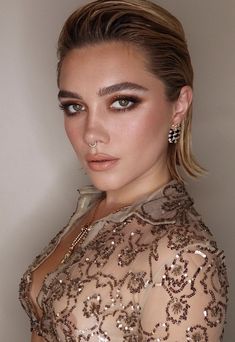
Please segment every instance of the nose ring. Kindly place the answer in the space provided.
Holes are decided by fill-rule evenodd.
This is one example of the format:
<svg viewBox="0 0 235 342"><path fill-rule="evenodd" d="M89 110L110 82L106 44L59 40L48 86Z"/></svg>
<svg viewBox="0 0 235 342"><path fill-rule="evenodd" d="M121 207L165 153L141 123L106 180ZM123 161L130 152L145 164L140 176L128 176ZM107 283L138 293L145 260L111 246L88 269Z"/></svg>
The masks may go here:
<svg viewBox="0 0 235 342"><path fill-rule="evenodd" d="M97 141L93 142L95 143L90 143L87 145L91 148L96 148L97 146Z"/></svg>

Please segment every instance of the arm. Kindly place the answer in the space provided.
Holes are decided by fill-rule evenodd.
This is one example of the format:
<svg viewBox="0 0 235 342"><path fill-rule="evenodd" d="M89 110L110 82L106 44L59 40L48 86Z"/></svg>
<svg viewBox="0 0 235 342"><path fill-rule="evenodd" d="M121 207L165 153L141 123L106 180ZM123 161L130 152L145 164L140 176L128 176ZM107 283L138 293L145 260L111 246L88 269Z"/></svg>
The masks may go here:
<svg viewBox="0 0 235 342"><path fill-rule="evenodd" d="M161 272L155 275L153 283L144 296L142 304L141 331L143 341L158 341L181 342L185 341L200 342L215 342L222 341L223 328L225 320L227 301L227 289L228 285L226 271L222 257L212 253L204 248L192 246L177 253L170 264L168 263Z"/></svg>

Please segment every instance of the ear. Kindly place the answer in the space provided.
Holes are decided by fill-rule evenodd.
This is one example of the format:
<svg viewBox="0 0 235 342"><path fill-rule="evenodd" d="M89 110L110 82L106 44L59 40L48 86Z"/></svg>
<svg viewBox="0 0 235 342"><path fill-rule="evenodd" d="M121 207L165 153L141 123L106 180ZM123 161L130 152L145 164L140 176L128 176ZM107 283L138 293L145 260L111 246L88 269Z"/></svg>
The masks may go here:
<svg viewBox="0 0 235 342"><path fill-rule="evenodd" d="M185 118L188 112L188 110L192 102L193 96L193 92L191 87L189 86L185 86L181 88L180 94L174 105L174 109L172 117L172 126L179 125Z"/></svg>

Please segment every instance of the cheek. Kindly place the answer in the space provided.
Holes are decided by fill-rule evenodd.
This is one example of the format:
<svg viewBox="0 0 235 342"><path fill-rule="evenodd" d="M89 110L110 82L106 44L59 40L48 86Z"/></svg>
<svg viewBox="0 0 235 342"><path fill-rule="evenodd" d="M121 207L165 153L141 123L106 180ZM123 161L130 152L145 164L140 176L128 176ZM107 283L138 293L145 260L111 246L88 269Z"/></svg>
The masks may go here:
<svg viewBox="0 0 235 342"><path fill-rule="evenodd" d="M140 148L143 147L156 148L156 146L159 148L167 146L168 125L169 125L167 118L164 114L160 115L155 112L150 113L139 120L131 124L126 134L127 138L129 139L131 145L131 140L140 146Z"/></svg>
<svg viewBox="0 0 235 342"><path fill-rule="evenodd" d="M65 118L64 123L64 125L65 131L69 140L74 148L75 150L77 146L78 146L80 142L79 141L80 134L77 132L79 132L79 128L77 127L76 123L71 120L71 119L69 120Z"/></svg>
<svg viewBox="0 0 235 342"><path fill-rule="evenodd" d="M73 127L69 124L67 120L65 118L64 123L64 125L65 131L67 135L68 139L69 137L70 142L72 142L74 133L73 132Z"/></svg>

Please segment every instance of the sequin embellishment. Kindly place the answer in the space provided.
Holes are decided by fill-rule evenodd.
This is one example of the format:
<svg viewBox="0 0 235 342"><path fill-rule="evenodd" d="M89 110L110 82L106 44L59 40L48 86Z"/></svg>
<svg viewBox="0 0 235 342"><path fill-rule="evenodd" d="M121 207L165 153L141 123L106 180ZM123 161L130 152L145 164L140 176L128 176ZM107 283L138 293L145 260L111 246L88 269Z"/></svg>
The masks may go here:
<svg viewBox="0 0 235 342"><path fill-rule="evenodd" d="M172 181L164 187L139 204L108 217L104 220L96 236L87 243L77 246L73 253L62 265L45 279L38 301L43 312L42 319L37 320L34 309L29 300L29 289L33 271L53 252L63 231L53 239L45 251L38 256L23 276L20 287L20 300L31 321L31 329L44 338L46 342L105 341L149 342L154 341L188 341L195 342L222 341L228 298L228 282L223 252L218 249L212 235L194 208L192 200L187 193L183 184L176 181ZM89 194L84 193L79 202L84 204L91 193L89 189ZM78 212L82 206L78 205Z"/></svg>

